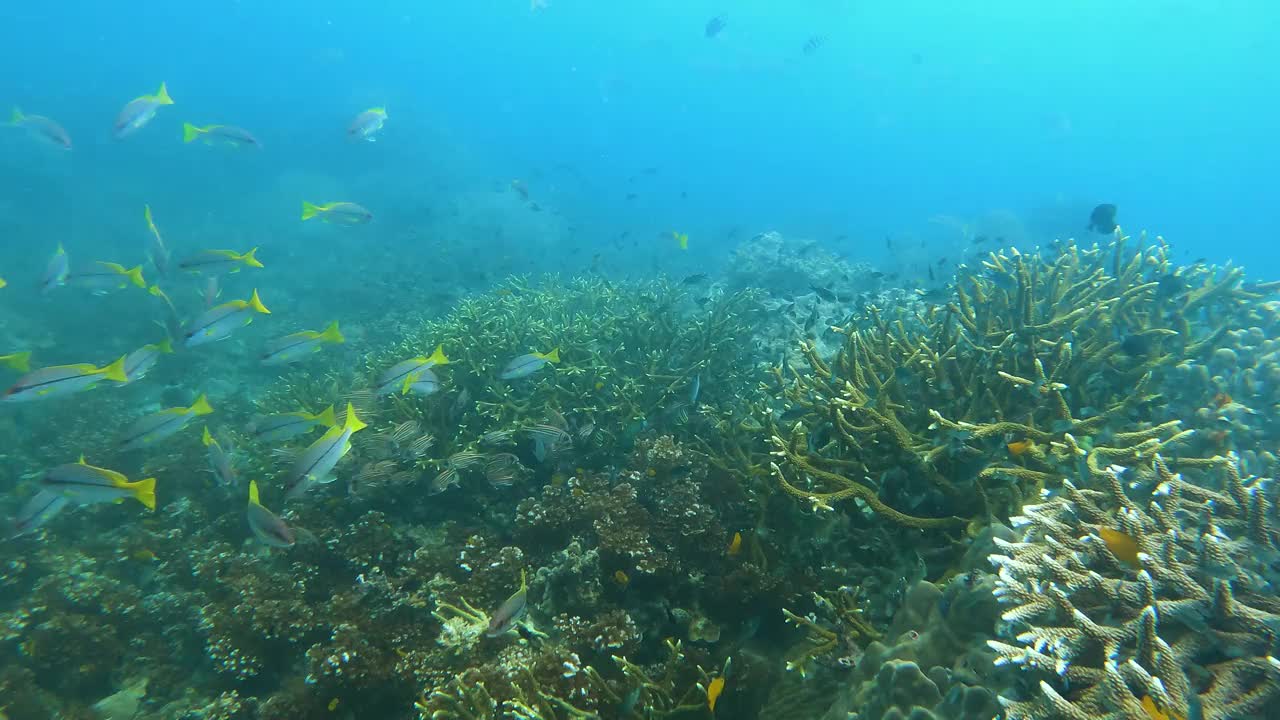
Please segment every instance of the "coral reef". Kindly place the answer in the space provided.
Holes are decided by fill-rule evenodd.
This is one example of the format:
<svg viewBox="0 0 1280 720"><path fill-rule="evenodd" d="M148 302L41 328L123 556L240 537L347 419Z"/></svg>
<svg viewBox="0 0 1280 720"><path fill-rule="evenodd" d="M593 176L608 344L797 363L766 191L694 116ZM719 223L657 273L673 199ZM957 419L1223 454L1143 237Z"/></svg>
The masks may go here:
<svg viewBox="0 0 1280 720"><path fill-rule="evenodd" d="M1102 717L1148 720L1153 717L1208 718L1274 717L1280 702L1280 644L1280 604L1274 591L1280 581L1278 537L1272 523L1276 496L1274 482L1241 478L1234 458L1212 458L1213 462L1188 464L1185 475L1173 472L1174 461L1155 456L1148 465L1105 468L1107 482L1095 490L1066 483L1043 502L1025 507L1015 521L1024 534L1016 542L999 541L1002 551L991 558L1001 573L995 593L1008 608L1002 615L1015 642L990 641L1001 662L1020 666L1039 679L1038 690L1003 701L1009 718L1033 720Z"/></svg>

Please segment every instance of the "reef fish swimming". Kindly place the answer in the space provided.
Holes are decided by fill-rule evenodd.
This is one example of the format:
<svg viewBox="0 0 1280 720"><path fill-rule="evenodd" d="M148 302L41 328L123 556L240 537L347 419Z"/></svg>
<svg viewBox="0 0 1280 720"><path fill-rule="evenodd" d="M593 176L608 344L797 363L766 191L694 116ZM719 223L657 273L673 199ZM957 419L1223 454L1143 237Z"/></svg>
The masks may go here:
<svg viewBox="0 0 1280 720"><path fill-rule="evenodd" d="M127 356L123 356L109 365L99 368L91 364L78 364L49 367L34 371L23 376L5 392L0 402L22 402L61 396L91 389L103 380L109 380L119 383L126 383L128 378L124 371Z"/></svg>
<svg viewBox="0 0 1280 720"><path fill-rule="evenodd" d="M271 442L288 439L306 433L319 426L332 427L336 425L334 406L330 405L321 413L313 414L303 411L255 417L248 429L259 442Z"/></svg>
<svg viewBox="0 0 1280 720"><path fill-rule="evenodd" d="M301 219L305 221L316 217L327 223L343 225L354 225L367 223L373 220L373 214L365 208L355 203L349 202L333 202L319 205L303 201Z"/></svg>
<svg viewBox="0 0 1280 720"><path fill-rule="evenodd" d="M184 428L193 418L210 414L214 411L205 396L201 395L190 407L179 407L162 410L143 417L134 422L125 432L120 441L119 450L126 451L146 447L175 434Z"/></svg>
<svg viewBox="0 0 1280 720"><path fill-rule="evenodd" d="M104 468L88 465L82 457L79 462L60 465L47 471L41 479L43 489L59 493L72 503L81 505L113 502L132 497L151 510L156 508L155 479L149 478L131 482L121 473Z"/></svg>
<svg viewBox="0 0 1280 720"><path fill-rule="evenodd" d="M1086 229L1092 231L1100 233L1113 233L1117 227L1115 218L1117 211L1117 207L1113 204L1100 204L1092 210Z"/></svg>
<svg viewBox="0 0 1280 720"><path fill-rule="evenodd" d="M256 481L251 480L249 484L247 511L247 521L253 535L262 543L271 547L285 548L293 546L297 540L294 532L283 520L260 503L258 487Z"/></svg>
<svg viewBox="0 0 1280 720"><path fill-rule="evenodd" d="M66 130L59 124L53 120L44 116L23 114L19 109L14 108L11 119L11 125L26 130L34 136L48 143L67 150L72 149L72 142Z"/></svg>
<svg viewBox="0 0 1280 720"><path fill-rule="evenodd" d="M491 615L489 623L485 633L486 637L496 637L510 631L523 616L527 609L527 585L525 572L522 568L521 575L521 584L518 590L514 593Z"/></svg>
<svg viewBox="0 0 1280 720"><path fill-rule="evenodd" d="M548 365L561 362L557 348L545 354L536 352L516 357L507 364L498 376L502 379L507 380L525 377Z"/></svg>
<svg viewBox="0 0 1280 720"><path fill-rule="evenodd" d="M386 109L382 107L375 107L360 113L352 121L347 132L350 139L371 142L376 142L377 136L382 130L388 117Z"/></svg>
<svg viewBox="0 0 1280 720"><path fill-rule="evenodd" d="M206 311L193 320L183 329L184 347L193 347L226 338L235 330L252 323L255 314L271 314L263 304L255 288L249 300L236 300L221 304Z"/></svg>
<svg viewBox="0 0 1280 720"><path fill-rule="evenodd" d="M393 366L382 374L377 381L376 394L381 395L388 395L396 393L408 393L411 385L416 382L421 374L432 367L449 363L442 346L438 346L431 356L419 356L402 361Z"/></svg>
<svg viewBox="0 0 1280 720"><path fill-rule="evenodd" d="M261 148L261 143L248 131L238 127L226 125L212 125L201 127L188 123L184 123L183 130L183 139L186 144L198 140L210 145L223 144L235 147L252 147Z"/></svg>
<svg viewBox="0 0 1280 720"><path fill-rule="evenodd" d="M122 139L133 134L150 123L155 116L159 107L175 104L167 92L166 84L162 82L157 92L152 95L145 95L135 98L124 106L116 118L113 128L113 134L116 139Z"/></svg>
<svg viewBox="0 0 1280 720"><path fill-rule="evenodd" d="M336 465L351 449L351 438L354 433L368 426L358 418L352 403L348 403L345 420L342 426L335 426L314 442L299 457L290 473L290 485L285 497L286 501L299 498L315 485L331 481L330 473Z"/></svg>
<svg viewBox="0 0 1280 720"><path fill-rule="evenodd" d="M303 331L279 338L268 343L260 358L264 365L279 365L292 363L321 350L325 344L342 344L345 340L339 329L338 321L334 320L324 331Z"/></svg>

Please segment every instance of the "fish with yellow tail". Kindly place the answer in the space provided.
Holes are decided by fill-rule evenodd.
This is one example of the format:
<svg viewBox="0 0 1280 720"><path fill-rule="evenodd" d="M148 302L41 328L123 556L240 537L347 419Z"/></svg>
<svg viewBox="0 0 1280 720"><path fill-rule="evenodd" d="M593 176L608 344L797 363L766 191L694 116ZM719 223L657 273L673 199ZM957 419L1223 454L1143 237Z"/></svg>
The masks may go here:
<svg viewBox="0 0 1280 720"><path fill-rule="evenodd" d="M48 262L40 281L40 288L42 292L47 292L55 288L65 285L70 274L69 265L69 257L62 245L58 244L54 254Z"/></svg>
<svg viewBox="0 0 1280 720"><path fill-rule="evenodd" d="M1135 538L1121 531L1106 527L1099 527L1097 535L1116 558L1135 569L1141 569L1142 565L1139 557L1140 551L1139 543Z"/></svg>
<svg viewBox="0 0 1280 720"><path fill-rule="evenodd" d="M742 537L740 532L735 532L727 549L726 554L731 557L737 556L740 553L742 545Z"/></svg>
<svg viewBox="0 0 1280 720"><path fill-rule="evenodd" d="M0 355L0 365L19 372L29 372L30 368L30 358L32 353L29 351L25 351L6 355Z"/></svg>
<svg viewBox="0 0 1280 720"><path fill-rule="evenodd" d="M28 501L11 520L10 526L16 536L31 532L41 527L65 508L69 503L68 498L55 490L42 489Z"/></svg>
<svg viewBox="0 0 1280 720"><path fill-rule="evenodd" d="M499 376L502 380L508 380L522 378L534 373L550 364L555 364L560 362L558 347L547 353L534 352L514 358L504 367Z"/></svg>
<svg viewBox="0 0 1280 720"><path fill-rule="evenodd" d="M0 402L24 402L63 396L91 389L104 380L125 383L128 379L124 371L126 356L123 356L105 367L96 367L91 364L77 364L47 367L25 374L12 386L6 390Z"/></svg>
<svg viewBox="0 0 1280 720"><path fill-rule="evenodd" d="M126 382L120 384L128 384L143 378L157 363L160 355L173 353L171 341L167 338L159 342L143 346L125 356L125 374L127 378Z"/></svg>
<svg viewBox="0 0 1280 720"><path fill-rule="evenodd" d="M388 117L385 107L374 107L359 113L352 121L347 131L349 139L370 142L376 142L377 136L382 130Z"/></svg>
<svg viewBox="0 0 1280 720"><path fill-rule="evenodd" d="M324 331L304 331L288 335L269 342L261 356L261 362L265 365L283 365L298 361L322 349L326 345L346 342L335 319Z"/></svg>
<svg viewBox="0 0 1280 720"><path fill-rule="evenodd" d="M127 428L120 440L118 449L122 451L134 450L152 445L179 432L194 418L211 414L213 409L208 402L206 396L202 395L189 407L169 408L140 418Z"/></svg>
<svg viewBox="0 0 1280 720"><path fill-rule="evenodd" d="M260 503L258 487L256 481L250 480L249 487L247 513L248 524L255 538L260 542L270 547L285 548L293 546L296 542L296 533L283 520Z"/></svg>
<svg viewBox="0 0 1280 720"><path fill-rule="evenodd" d="M260 442L272 442L284 440L304 434L320 426L333 428L337 424L334 406L330 406L320 413L314 414L303 411L269 415L261 415L254 418L248 428L254 439Z"/></svg>
<svg viewBox="0 0 1280 720"><path fill-rule="evenodd" d="M234 331L251 323L256 314L270 314L269 310L264 306L255 288L249 300L234 300L211 308L195 318L183 329L184 347L193 347L229 337Z"/></svg>
<svg viewBox="0 0 1280 720"><path fill-rule="evenodd" d="M355 225L367 223L373 220L373 215L369 210L355 203L349 202L332 202L320 205L304 201L302 205L301 219L305 221L314 218L318 218L326 223L344 225Z"/></svg>
<svg viewBox="0 0 1280 720"><path fill-rule="evenodd" d="M154 220L153 214L149 205L144 205L144 218L151 236L151 241L147 254L158 274L163 277L168 275L171 263L171 255Z"/></svg>
<svg viewBox="0 0 1280 720"><path fill-rule="evenodd" d="M440 365L445 365L451 363L443 351L443 346L439 344L431 356L419 356L397 363L382 374L377 381L376 394L381 395L388 395L396 393L406 393L411 391L413 385L419 382L425 374L430 372L430 368Z"/></svg>
<svg viewBox="0 0 1280 720"><path fill-rule="evenodd" d="M109 469L88 465L82 456L78 462L60 465L49 470L43 475L40 482L42 489L60 494L73 504L83 505L99 503L120 502L127 498L133 498L152 511L156 508L155 483L154 477L131 482L124 474Z"/></svg>
<svg viewBox="0 0 1280 720"><path fill-rule="evenodd" d="M210 432L206 425L202 434L202 443L206 448L211 469L220 485L227 487L234 487L238 480L234 466L233 455L229 450L223 448Z"/></svg>
<svg viewBox="0 0 1280 720"><path fill-rule="evenodd" d="M0 277L0 289L2 289L8 286L8 284L6 280L2 277Z"/></svg>
<svg viewBox="0 0 1280 720"><path fill-rule="evenodd" d="M680 250L687 250L689 239L687 233L680 233L672 230L671 236L677 243Z"/></svg>
<svg viewBox="0 0 1280 720"><path fill-rule="evenodd" d="M166 85L163 81L155 94L140 96L132 100L124 106L118 115L113 126L113 134L116 139L122 139L131 135L144 127L153 120L160 107L175 104L168 93Z"/></svg>
<svg viewBox="0 0 1280 720"><path fill-rule="evenodd" d="M141 288L147 288L141 265L126 269L122 264L106 261L95 261L65 275L65 283L87 289L95 295L101 295L127 288L131 285Z"/></svg>
<svg viewBox="0 0 1280 720"><path fill-rule="evenodd" d="M184 143L190 143L198 140L208 145L221 144L236 147L246 147L261 148L260 142L250 133L242 128L228 125L219 125L197 126L190 123L183 123L183 137Z"/></svg>
<svg viewBox="0 0 1280 720"><path fill-rule="evenodd" d="M333 427L309 446L298 458L289 474L289 486L285 497L286 501L297 499L315 485L333 481L331 474L334 467L352 448L351 439L354 433L368 426L359 419L352 404L348 402L345 420L342 425Z"/></svg>
<svg viewBox="0 0 1280 720"><path fill-rule="evenodd" d="M180 269L190 272L217 274L222 273L235 273L245 268L264 268L263 263L256 258L257 247L241 254L231 250L216 249L212 250L204 250L182 260L177 264Z"/></svg>
<svg viewBox="0 0 1280 720"><path fill-rule="evenodd" d="M11 115L11 125L26 130L33 136L47 143L69 151L72 147L72 143L68 133L59 123L47 117L36 115L24 114L19 108L14 108Z"/></svg>
<svg viewBox="0 0 1280 720"><path fill-rule="evenodd" d="M519 589L514 593L496 609L490 617L489 623L485 631L486 637L496 637L504 634L512 630L524 615L527 609L527 589L526 574L523 568L521 574L521 583Z"/></svg>

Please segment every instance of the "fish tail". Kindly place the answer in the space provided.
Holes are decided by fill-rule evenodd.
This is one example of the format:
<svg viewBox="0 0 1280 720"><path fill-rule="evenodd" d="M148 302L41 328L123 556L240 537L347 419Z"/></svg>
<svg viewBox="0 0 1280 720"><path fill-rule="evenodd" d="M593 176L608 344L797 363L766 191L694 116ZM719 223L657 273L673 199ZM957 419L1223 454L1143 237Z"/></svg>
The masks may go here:
<svg viewBox="0 0 1280 720"><path fill-rule="evenodd" d="M203 428L202 437L202 444L207 447L214 444L216 442L209 431L207 425Z"/></svg>
<svg viewBox="0 0 1280 720"><path fill-rule="evenodd" d="M107 379L117 382L124 383L129 382L125 369L125 362L128 355L125 355L108 365L95 371L95 374L100 374Z"/></svg>
<svg viewBox="0 0 1280 720"><path fill-rule="evenodd" d="M439 345L428 359L428 361L437 365L445 365L450 363L450 361L446 356L443 350L443 345Z"/></svg>
<svg viewBox="0 0 1280 720"><path fill-rule="evenodd" d="M156 344L156 349L160 352L166 354L171 354L174 352L170 338L167 338Z"/></svg>
<svg viewBox="0 0 1280 720"><path fill-rule="evenodd" d="M270 314L270 311L265 307L261 301L257 290L255 288L248 303L248 305L256 312L262 314Z"/></svg>
<svg viewBox="0 0 1280 720"><path fill-rule="evenodd" d="M335 427L337 424L334 405L330 405L323 411L314 417L315 421L327 427Z"/></svg>
<svg viewBox="0 0 1280 720"><path fill-rule="evenodd" d="M679 246L681 250L688 250L688 237L687 233L683 233L678 236L678 240Z"/></svg>
<svg viewBox="0 0 1280 720"><path fill-rule="evenodd" d="M205 130L201 128L197 127L190 123L183 123L183 139L185 143L190 143L199 137Z"/></svg>
<svg viewBox="0 0 1280 720"><path fill-rule="evenodd" d="M354 406L349 402L347 406L346 416L344 425L344 429L353 433L368 426L357 417Z"/></svg>
<svg viewBox="0 0 1280 720"><path fill-rule="evenodd" d="M140 265L131 269L125 270L120 274L125 276L131 283L140 288L146 289L147 285L142 273L142 266Z"/></svg>
<svg viewBox="0 0 1280 720"><path fill-rule="evenodd" d="M206 395L202 394L187 411L190 414L200 416L211 414L214 410L208 402Z"/></svg>
<svg viewBox="0 0 1280 720"><path fill-rule="evenodd" d="M262 268L265 266L254 256L259 248L255 247L249 251L240 256L239 260L249 267Z"/></svg>
<svg viewBox="0 0 1280 720"><path fill-rule="evenodd" d="M161 105L172 105L174 102L168 93L166 84L163 80L154 98L157 103Z"/></svg>
<svg viewBox="0 0 1280 720"><path fill-rule="evenodd" d="M12 109L11 120L11 124L17 124L24 120L25 116L17 106Z"/></svg>
<svg viewBox="0 0 1280 720"><path fill-rule="evenodd" d="M30 369L30 358L32 353L29 351L25 351L5 356L0 359L0 364L3 364L12 369L19 372L28 372Z"/></svg>
<svg viewBox="0 0 1280 720"><path fill-rule="evenodd" d="M134 497L146 507L150 510L154 511L156 507L156 497L155 492L156 478L145 478L129 485Z"/></svg>
<svg viewBox="0 0 1280 720"><path fill-rule="evenodd" d="M339 330L339 325L336 319L321 333L318 339L324 342L340 344L346 340Z"/></svg>
<svg viewBox="0 0 1280 720"><path fill-rule="evenodd" d="M252 505L260 505L259 493L257 484L255 480L250 480L249 487L248 502Z"/></svg>
<svg viewBox="0 0 1280 720"><path fill-rule="evenodd" d="M303 201L302 206L302 212L301 219L305 221L313 218L323 212L323 208L307 201Z"/></svg>
<svg viewBox="0 0 1280 720"><path fill-rule="evenodd" d="M560 363L560 358L558 348L556 348L551 351L543 356L542 356L545 361L552 363Z"/></svg>

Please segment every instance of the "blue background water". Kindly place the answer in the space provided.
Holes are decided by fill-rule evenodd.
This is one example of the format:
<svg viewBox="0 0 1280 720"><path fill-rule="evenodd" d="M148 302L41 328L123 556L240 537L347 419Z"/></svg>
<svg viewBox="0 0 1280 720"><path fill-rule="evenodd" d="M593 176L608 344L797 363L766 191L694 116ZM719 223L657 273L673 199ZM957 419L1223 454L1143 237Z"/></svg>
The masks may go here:
<svg viewBox="0 0 1280 720"><path fill-rule="evenodd" d="M850 2L554 1L535 14L524 0L373 2L106 3L75 0L61 3L8 2L0 29L0 102L58 119L73 136L75 151L65 154L14 131L0 132L0 218L9 276L37 272L57 239L79 254L140 263L145 235L140 205L150 202L175 251L263 244L263 260L293 259L293 277L327 264L355 271L457 276L467 264L498 263L496 272L585 267L595 252L633 268L687 271L764 228L823 239L853 258L885 262L883 235L923 239L932 254L963 245L956 224L998 228L1029 243L1082 232L1090 207L1099 202L1116 202L1123 227L1161 232L1191 257L1236 258L1262 276L1276 276L1274 175L1280 156L1274 136L1280 51L1267 45L1280 29L1280 6L1265 2ZM111 120L128 99L154 91L163 79L177 103L126 142L110 138ZM345 230L298 222L301 200L357 200L378 215L373 226ZM252 130L266 147L258 153L180 144L181 122L235 124ZM346 142L343 133L352 116L371 105L387 105L391 121L377 144ZM518 177L544 211L533 214L508 187ZM692 249L682 255L659 232L688 231ZM704 24L719 13L729 22L719 37L704 37ZM817 53L800 52L815 33L828 36Z"/></svg>

